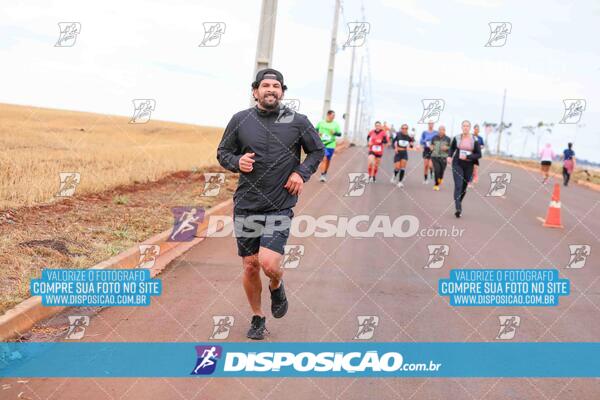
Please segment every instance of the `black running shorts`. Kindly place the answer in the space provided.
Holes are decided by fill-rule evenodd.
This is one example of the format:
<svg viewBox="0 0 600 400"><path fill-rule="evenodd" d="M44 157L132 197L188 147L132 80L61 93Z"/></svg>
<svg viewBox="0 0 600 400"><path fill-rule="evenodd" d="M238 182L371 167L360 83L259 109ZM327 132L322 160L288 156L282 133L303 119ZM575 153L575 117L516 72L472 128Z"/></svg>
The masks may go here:
<svg viewBox="0 0 600 400"><path fill-rule="evenodd" d="M423 151L422 155L423 159L431 159L432 150L431 149L426 147L426 148L423 149Z"/></svg>
<svg viewBox="0 0 600 400"><path fill-rule="evenodd" d="M243 210L234 210L234 227L238 250L238 255L242 257L249 256L258 253L260 247L264 247L274 251L283 255L285 246L290 233L291 221L294 215L293 210L290 208L281 210L268 212L255 212Z"/></svg>
<svg viewBox="0 0 600 400"><path fill-rule="evenodd" d="M405 150L400 150L400 151L395 153L394 156L394 162L398 162L402 160L408 160L408 152Z"/></svg>

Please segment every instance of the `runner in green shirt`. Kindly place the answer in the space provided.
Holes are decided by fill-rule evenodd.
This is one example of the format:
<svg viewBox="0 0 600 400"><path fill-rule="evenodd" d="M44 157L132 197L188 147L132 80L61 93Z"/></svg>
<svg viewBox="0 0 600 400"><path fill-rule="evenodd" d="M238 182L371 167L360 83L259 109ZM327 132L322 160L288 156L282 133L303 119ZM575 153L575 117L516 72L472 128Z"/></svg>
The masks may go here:
<svg viewBox="0 0 600 400"><path fill-rule="evenodd" d="M326 182L327 178L327 174L331 159L335 150L336 144L336 137L341 136L341 130L339 125L335 120L335 113L332 109L327 112L326 118L318 123L315 128L319 135L325 147L325 155L321 164L321 173L320 182Z"/></svg>

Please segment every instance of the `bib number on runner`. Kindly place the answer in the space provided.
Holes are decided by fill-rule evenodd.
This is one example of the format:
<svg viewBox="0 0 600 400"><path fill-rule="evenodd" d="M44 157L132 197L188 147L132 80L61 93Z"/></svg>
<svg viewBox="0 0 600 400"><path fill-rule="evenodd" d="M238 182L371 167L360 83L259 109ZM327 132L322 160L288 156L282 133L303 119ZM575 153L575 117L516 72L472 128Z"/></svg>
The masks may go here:
<svg viewBox="0 0 600 400"><path fill-rule="evenodd" d="M399 146L402 147L407 147L409 142L406 140L399 140L398 143Z"/></svg>
<svg viewBox="0 0 600 400"><path fill-rule="evenodd" d="M382 150L382 146L378 145L373 145L372 147L372 151L377 152L383 151Z"/></svg>
<svg viewBox="0 0 600 400"><path fill-rule="evenodd" d="M460 150L459 157L459 158L464 159L466 159L468 155L472 154L471 153L470 151L464 150Z"/></svg>

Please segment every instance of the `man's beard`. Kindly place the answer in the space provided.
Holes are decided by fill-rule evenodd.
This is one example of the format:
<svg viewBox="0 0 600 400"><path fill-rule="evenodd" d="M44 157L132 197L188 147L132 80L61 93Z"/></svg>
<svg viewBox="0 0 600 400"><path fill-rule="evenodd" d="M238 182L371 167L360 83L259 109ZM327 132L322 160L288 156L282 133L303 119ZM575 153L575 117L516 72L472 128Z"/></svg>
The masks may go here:
<svg viewBox="0 0 600 400"><path fill-rule="evenodd" d="M266 96L258 100L261 107L267 110L274 110L278 108L279 106L279 99L274 93L273 96L276 100L272 103L268 103L265 98Z"/></svg>

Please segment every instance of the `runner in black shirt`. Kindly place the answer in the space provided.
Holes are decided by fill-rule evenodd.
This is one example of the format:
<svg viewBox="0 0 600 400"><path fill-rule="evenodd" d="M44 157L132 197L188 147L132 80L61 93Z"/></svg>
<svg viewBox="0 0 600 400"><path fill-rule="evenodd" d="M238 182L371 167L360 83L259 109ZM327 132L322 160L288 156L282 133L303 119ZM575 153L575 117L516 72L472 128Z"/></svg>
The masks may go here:
<svg viewBox="0 0 600 400"><path fill-rule="evenodd" d="M261 269L270 279L269 289L271 293L271 312L275 318L282 318L287 312L288 304L283 285L281 263L293 215L292 208L296 203L304 184L316 170L324 155L324 145L307 117L281 105L280 101L286 89L281 72L272 69L258 71L255 81L252 85L256 106L235 114L227 126L217 152L217 159L222 166L234 172L240 172L237 190L234 195L234 218L238 252L243 261L243 285L253 313L251 327L247 335L251 339L264 339L265 319L261 306ZM306 159L300 163L301 149L307 154Z"/></svg>
<svg viewBox="0 0 600 400"><path fill-rule="evenodd" d="M396 178L398 178L398 182L397 186L401 188L404 186L402 182L405 172L406 165L408 160L408 152L407 150L409 146L414 140L414 138L408 135L408 124L403 124L400 130L394 138L393 143L395 151L394 158L394 175L391 179L391 183L395 183Z"/></svg>

